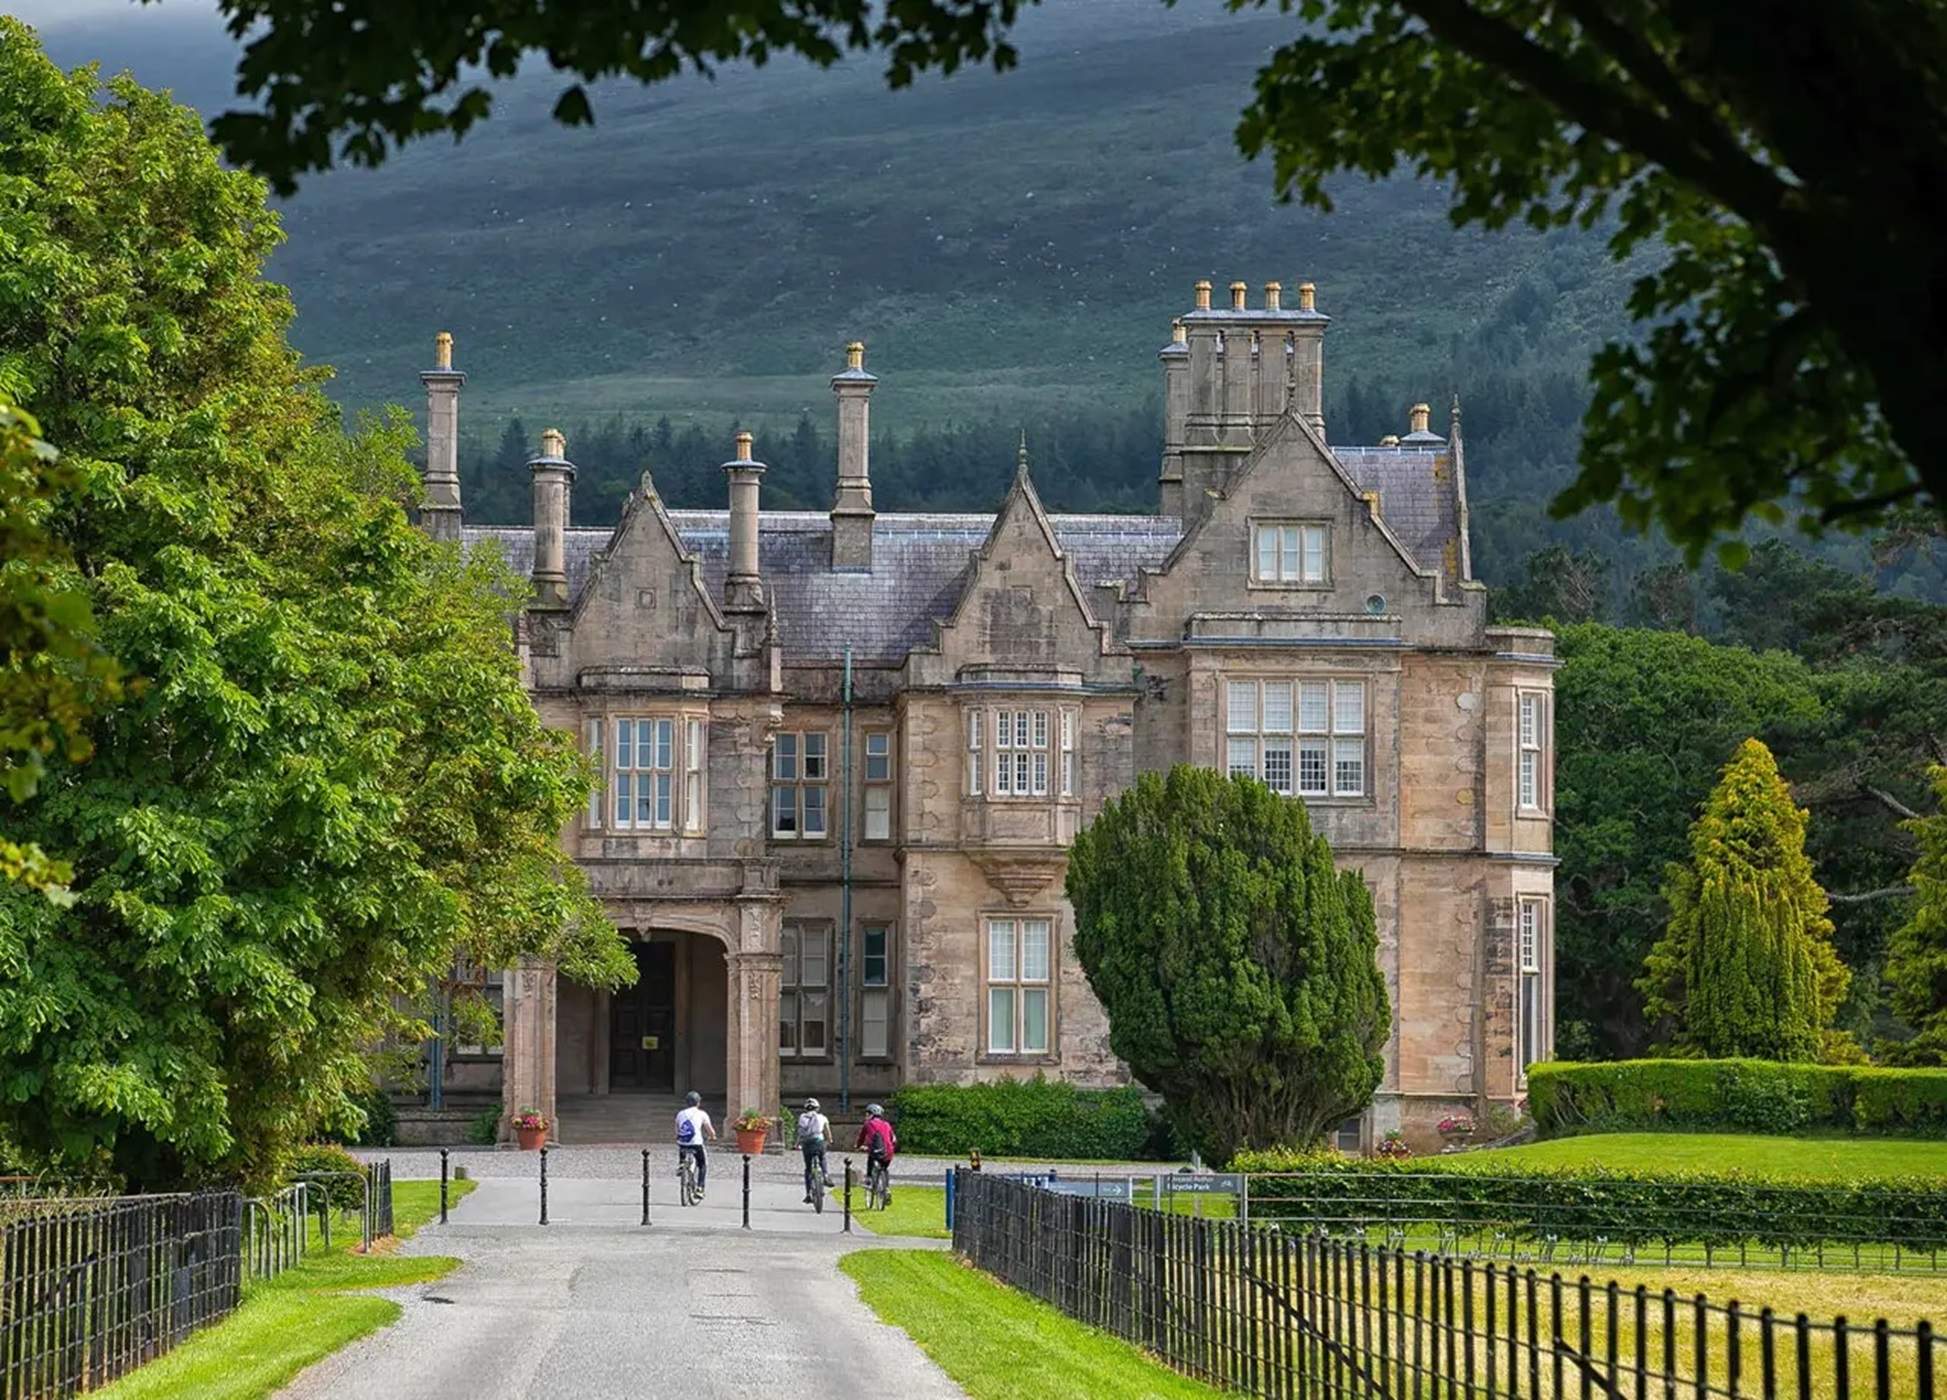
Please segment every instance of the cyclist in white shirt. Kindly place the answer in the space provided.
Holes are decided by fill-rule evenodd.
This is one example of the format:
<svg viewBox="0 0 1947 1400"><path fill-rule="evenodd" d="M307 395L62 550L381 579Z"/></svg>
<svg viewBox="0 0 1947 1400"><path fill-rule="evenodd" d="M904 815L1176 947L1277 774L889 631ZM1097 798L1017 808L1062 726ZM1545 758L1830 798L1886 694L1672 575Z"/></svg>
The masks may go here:
<svg viewBox="0 0 1947 1400"><path fill-rule="evenodd" d="M830 1131L829 1120L821 1113L819 1101L815 1097L804 1100L803 1110L797 1121L797 1141L804 1160L805 1204L812 1203L813 1177L813 1164L816 1163L819 1179L827 1188L831 1185L826 1165L826 1149Z"/></svg>
<svg viewBox="0 0 1947 1400"><path fill-rule="evenodd" d="M715 1139L717 1134L710 1116L702 1109L699 1092L691 1091L686 1096L686 1105L675 1117L675 1131L679 1155L690 1155L694 1161L699 1194L707 1184L707 1158L703 1144L706 1139Z"/></svg>

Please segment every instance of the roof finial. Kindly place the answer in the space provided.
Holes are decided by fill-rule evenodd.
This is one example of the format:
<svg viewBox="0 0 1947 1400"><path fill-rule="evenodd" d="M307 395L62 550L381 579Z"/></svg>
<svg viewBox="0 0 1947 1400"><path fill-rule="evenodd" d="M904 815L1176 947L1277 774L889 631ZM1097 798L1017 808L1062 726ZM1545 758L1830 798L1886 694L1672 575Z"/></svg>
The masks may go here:
<svg viewBox="0 0 1947 1400"><path fill-rule="evenodd" d="M1019 445L1017 452L1017 477L1024 478L1029 474L1029 455L1025 427L1021 431Z"/></svg>
<svg viewBox="0 0 1947 1400"><path fill-rule="evenodd" d="M1457 429L1461 421L1461 406L1457 391L1452 394L1450 414L1450 423Z"/></svg>

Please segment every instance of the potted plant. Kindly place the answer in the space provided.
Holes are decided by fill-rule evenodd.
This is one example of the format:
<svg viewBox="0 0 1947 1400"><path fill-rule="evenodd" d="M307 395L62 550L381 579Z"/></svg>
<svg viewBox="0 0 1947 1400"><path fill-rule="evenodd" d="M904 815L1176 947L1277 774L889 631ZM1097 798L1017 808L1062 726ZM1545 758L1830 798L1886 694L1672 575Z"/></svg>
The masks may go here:
<svg viewBox="0 0 1947 1400"><path fill-rule="evenodd" d="M510 1125L514 1130L520 1149L524 1151L537 1150L545 1144L549 1123L545 1117L533 1109L524 1109L510 1120Z"/></svg>
<svg viewBox="0 0 1947 1400"><path fill-rule="evenodd" d="M735 1127L739 1153L753 1156L762 1154L770 1122L758 1109L751 1107L744 1110L736 1121Z"/></svg>
<svg viewBox="0 0 1947 1400"><path fill-rule="evenodd" d="M1437 1125L1437 1130L1447 1143L1446 1151L1457 1151L1466 1146L1476 1130L1475 1122L1465 1114L1445 1116Z"/></svg>
<svg viewBox="0 0 1947 1400"><path fill-rule="evenodd" d="M1387 1131L1375 1147L1378 1156L1393 1160L1405 1160L1411 1157L1411 1151L1401 1130L1393 1129Z"/></svg>

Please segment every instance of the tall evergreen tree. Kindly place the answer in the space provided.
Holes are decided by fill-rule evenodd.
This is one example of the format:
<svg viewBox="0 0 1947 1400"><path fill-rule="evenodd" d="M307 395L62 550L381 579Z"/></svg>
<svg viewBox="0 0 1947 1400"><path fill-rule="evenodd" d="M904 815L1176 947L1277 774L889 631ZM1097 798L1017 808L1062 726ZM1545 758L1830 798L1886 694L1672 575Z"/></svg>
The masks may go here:
<svg viewBox="0 0 1947 1400"><path fill-rule="evenodd" d="M1910 820L1906 826L1920 841L1921 852L1912 872L1914 899L1910 919L1891 937L1885 969L1893 1008L1917 1033L1894 1050L1895 1059L1908 1064L1947 1065L1947 766L1933 769L1934 786L1941 807L1935 814Z"/></svg>
<svg viewBox="0 0 1947 1400"><path fill-rule="evenodd" d="M1076 916L1075 951L1110 1020L1110 1044L1142 1083L1164 1096L1177 1126L1210 1159L1221 1164L1240 1148L1314 1145L1332 1127L1366 1107L1380 1082L1391 1013L1377 954L1376 924L1370 894L1358 871L1337 871L1326 839L1314 832L1302 802L1280 798L1259 782L1180 764L1167 775L1145 774L1079 835L1071 851L1066 888Z"/></svg>
<svg viewBox="0 0 1947 1400"><path fill-rule="evenodd" d="M1639 988L1644 993L1646 1018L1673 1025L1672 1048L1706 1056L1805 1061L1838 1056L1841 1046L1826 1034L1851 977L1831 946L1827 899L1803 850L1807 813L1796 806L1768 748L1759 739L1746 739L1728 765L1691 832L1691 861L1670 868L1666 897L1672 911L1666 934L1650 952Z"/></svg>

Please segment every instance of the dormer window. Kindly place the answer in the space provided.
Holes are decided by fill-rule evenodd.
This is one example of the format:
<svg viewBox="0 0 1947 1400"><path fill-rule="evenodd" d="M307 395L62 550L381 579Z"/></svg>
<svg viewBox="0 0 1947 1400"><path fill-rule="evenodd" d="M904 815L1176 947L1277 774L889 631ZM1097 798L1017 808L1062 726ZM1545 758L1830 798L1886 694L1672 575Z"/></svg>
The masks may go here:
<svg viewBox="0 0 1947 1400"><path fill-rule="evenodd" d="M1253 584L1274 586L1323 587L1329 584L1329 530L1323 522L1283 521L1258 521L1252 525L1252 580Z"/></svg>

